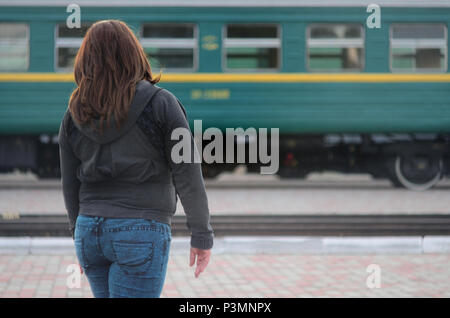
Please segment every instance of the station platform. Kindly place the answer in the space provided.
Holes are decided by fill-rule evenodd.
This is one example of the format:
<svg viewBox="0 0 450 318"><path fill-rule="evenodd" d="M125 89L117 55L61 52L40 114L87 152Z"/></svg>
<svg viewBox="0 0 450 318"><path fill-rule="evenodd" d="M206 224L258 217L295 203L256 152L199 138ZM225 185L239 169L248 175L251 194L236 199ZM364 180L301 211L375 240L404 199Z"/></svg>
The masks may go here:
<svg viewBox="0 0 450 318"><path fill-rule="evenodd" d="M269 237L245 238L239 242L220 237L215 244L211 262L205 272L197 280L188 264L188 238L174 237L173 242L184 241L181 246L172 247L167 275L162 297L342 297L450 297L450 237L415 237L378 238L371 237L331 238L318 237L310 238L276 238L271 241ZM445 216L450 215L450 182L444 179L436 188L423 192L416 192L392 187L386 180L372 180L366 176L346 176L330 174L317 174L305 180L281 180L272 176L268 178L243 174L224 174L216 180L206 180L211 216L255 216L262 215L271 216L344 215L367 216L400 215L419 216L436 215ZM16 240L21 238L0 237L0 297L76 298L92 296L86 277L82 275L80 288L67 287L68 266L78 263L73 248L66 248L72 243L70 238L60 238L62 245L49 245L38 238L23 238L23 242L3 245L2 239ZM26 215L65 215L59 180L35 180L32 176L12 175L0 178L0 216L5 219ZM370 269L373 265L380 269L380 286L370 285ZM175 215L184 215L180 201Z"/></svg>
<svg viewBox="0 0 450 318"><path fill-rule="evenodd" d="M263 254L213 254L210 264L197 280L194 276L194 269L188 266L188 251L184 254L171 254L162 297L234 297L241 298L264 297L399 297L450 297L450 266L450 254L423 254L407 255L401 254L377 255L306 255L284 254L277 255ZM76 263L76 258L73 254L57 255L29 255L11 254L0 256L0 297L5 298L13 297L28 298L76 298L93 297L85 276L81 276L80 288L67 288L67 267ZM370 277L371 273L367 271L371 264L379 265L380 273L379 285L372 285Z"/></svg>
<svg viewBox="0 0 450 318"><path fill-rule="evenodd" d="M418 192L400 188L394 188L387 180L373 180L369 175L345 175L334 173L312 174L305 180L288 180L280 179L276 176L255 175L236 172L231 174L225 173L213 180L205 180L211 215L275 215L279 214L290 215L338 215L342 214L367 215L374 214L378 215L401 214L450 214L450 197L448 193L450 186L450 180L442 180L440 184L434 188L427 191ZM41 215L66 214L59 180L38 180L32 175L13 174L0 177L0 214ZM184 215L183 208L179 200L176 215Z"/></svg>

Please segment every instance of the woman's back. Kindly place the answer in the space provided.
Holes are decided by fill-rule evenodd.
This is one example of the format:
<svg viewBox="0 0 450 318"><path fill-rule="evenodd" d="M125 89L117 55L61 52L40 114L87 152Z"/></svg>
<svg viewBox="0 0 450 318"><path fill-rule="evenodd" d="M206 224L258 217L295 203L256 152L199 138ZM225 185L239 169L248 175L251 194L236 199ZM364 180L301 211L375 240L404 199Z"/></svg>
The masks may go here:
<svg viewBox="0 0 450 318"><path fill-rule="evenodd" d="M108 267L118 266L113 281L119 286L132 284L133 280L116 282L123 275L133 272L132 276L137 276L136 271L131 271L133 261L150 251L164 254L147 255L142 262L148 263L154 258L162 262L156 268L160 271L158 278L164 277L167 263L167 246L170 242L170 223L176 208L178 194L187 216L187 225L191 232L191 257L204 257L196 275L205 268L213 242L213 231L210 225L208 203L200 165L193 160L196 149L183 105L171 92L155 85L160 79L152 76L150 66L141 46L129 28L123 22L110 20L96 23L89 30L77 55L74 72L77 86L71 97L68 108L61 124L59 138L62 182L64 199L80 263L87 272L94 293L102 297L110 294L108 290ZM171 138L174 129L183 129L188 132L188 142L193 150L191 160L180 162L172 160L172 150L178 141ZM153 295L160 293L161 283L157 289L143 286L129 286L126 288L143 288ZM149 265L140 273L146 277L154 268ZM124 295L128 292L115 288L112 292L116 295ZM103 269L102 276L97 272L90 272L92 267ZM126 241L128 245L121 255L117 250L123 247ZM158 235L145 234L144 229L154 233L157 228ZM133 256L126 251L138 253Z"/></svg>

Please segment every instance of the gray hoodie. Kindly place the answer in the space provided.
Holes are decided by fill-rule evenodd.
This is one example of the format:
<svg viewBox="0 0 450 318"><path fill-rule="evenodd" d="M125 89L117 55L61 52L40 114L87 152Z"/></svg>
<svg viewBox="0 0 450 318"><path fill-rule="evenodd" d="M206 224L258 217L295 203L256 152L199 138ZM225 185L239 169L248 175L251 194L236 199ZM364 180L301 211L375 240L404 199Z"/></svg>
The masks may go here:
<svg viewBox="0 0 450 318"><path fill-rule="evenodd" d="M177 194L180 199L187 217L187 225L191 233L191 246L203 249L210 249L213 244L213 231L210 224L210 218L205 188L199 163L174 163L171 159L171 149L179 141L171 139L171 133L176 128L182 127L189 129L185 109L179 100L169 91L145 81L137 83L135 95L130 107L126 121L118 131L112 118L110 127L104 127L104 132L100 133L86 124L81 126L71 118L70 112L67 110L61 123L59 135L61 173L63 194L72 234L78 214L115 218L138 218L151 219L170 224L177 205ZM191 133L192 157L197 150ZM95 121L97 128L99 123Z"/></svg>

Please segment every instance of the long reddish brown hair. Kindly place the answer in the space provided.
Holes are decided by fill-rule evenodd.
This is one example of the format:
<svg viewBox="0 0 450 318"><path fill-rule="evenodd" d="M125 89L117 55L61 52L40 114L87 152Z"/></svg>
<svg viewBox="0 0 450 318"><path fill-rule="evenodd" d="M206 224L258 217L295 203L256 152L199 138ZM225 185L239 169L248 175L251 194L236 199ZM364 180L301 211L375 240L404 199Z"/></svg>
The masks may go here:
<svg viewBox="0 0 450 318"><path fill-rule="evenodd" d="M159 83L161 73L153 78L150 64L141 45L129 27L123 22L115 20L105 20L93 24L88 30L75 59L74 74L77 87L70 96L69 107L72 117L80 124L89 123L94 127L94 117L99 119L99 130L102 131L104 122L109 126L113 115L118 130L126 119L130 105L135 93L137 83L141 80L146 80L153 84Z"/></svg>

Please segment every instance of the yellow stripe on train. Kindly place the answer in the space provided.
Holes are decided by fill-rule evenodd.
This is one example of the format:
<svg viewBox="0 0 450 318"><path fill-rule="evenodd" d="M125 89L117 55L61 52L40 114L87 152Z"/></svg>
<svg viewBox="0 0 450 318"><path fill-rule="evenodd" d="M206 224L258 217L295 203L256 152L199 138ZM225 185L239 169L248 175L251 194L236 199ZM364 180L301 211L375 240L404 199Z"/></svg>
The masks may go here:
<svg viewBox="0 0 450 318"><path fill-rule="evenodd" d="M450 82L450 74L402 74L380 73L339 74L299 73L253 73L249 74L245 73L162 73L161 82L273 82L371 82ZM74 78L72 73L0 73L0 82L73 82Z"/></svg>

